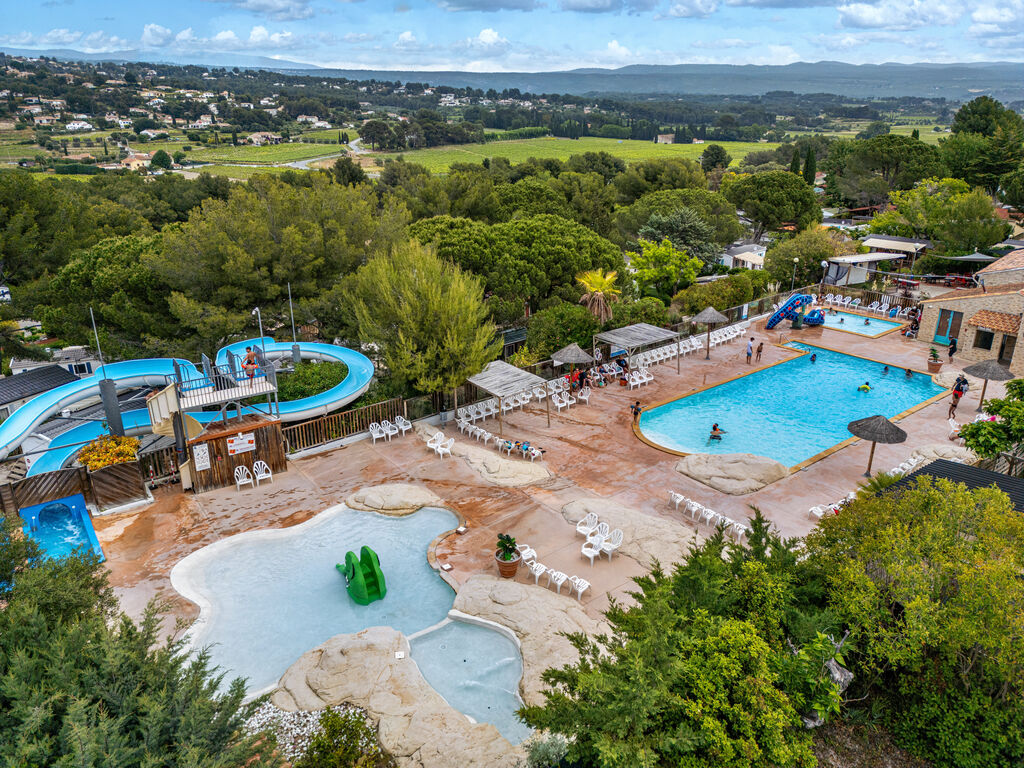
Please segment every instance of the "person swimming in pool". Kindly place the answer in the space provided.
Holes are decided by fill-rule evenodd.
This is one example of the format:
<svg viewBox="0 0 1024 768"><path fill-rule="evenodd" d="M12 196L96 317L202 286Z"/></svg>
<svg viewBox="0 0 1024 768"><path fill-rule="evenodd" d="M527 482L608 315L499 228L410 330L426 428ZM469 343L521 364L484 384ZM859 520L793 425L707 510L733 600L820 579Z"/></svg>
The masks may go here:
<svg viewBox="0 0 1024 768"><path fill-rule="evenodd" d="M709 437L710 440L715 440L722 441L722 435L725 434L725 430L720 429L718 423L714 423L711 430Z"/></svg>
<svg viewBox="0 0 1024 768"><path fill-rule="evenodd" d="M882 373L884 375L888 375L889 371L889 367L887 365L885 366L884 367Z"/></svg>
<svg viewBox="0 0 1024 768"><path fill-rule="evenodd" d="M858 391L863 392L870 392L871 390L870 382L866 381L858 387Z"/></svg>
<svg viewBox="0 0 1024 768"><path fill-rule="evenodd" d="M810 358L810 361L812 364L816 362L816 353L813 353Z"/></svg>
<svg viewBox="0 0 1024 768"><path fill-rule="evenodd" d="M913 377L913 371L909 368L908 367L905 371L905 378L909 379Z"/></svg>
<svg viewBox="0 0 1024 768"><path fill-rule="evenodd" d="M840 317L838 321L839 324L843 324L844 322L844 318L842 317Z"/></svg>
<svg viewBox="0 0 1024 768"><path fill-rule="evenodd" d="M870 320L869 318L865 318L864 320L864 324L865 326L869 326L870 324Z"/></svg>

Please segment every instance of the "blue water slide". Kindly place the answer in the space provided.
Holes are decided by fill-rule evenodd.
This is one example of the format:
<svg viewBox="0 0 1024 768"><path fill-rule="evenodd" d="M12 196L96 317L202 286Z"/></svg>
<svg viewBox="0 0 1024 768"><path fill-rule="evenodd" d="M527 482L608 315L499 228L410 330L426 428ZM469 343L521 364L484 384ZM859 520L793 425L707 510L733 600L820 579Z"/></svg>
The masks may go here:
<svg viewBox="0 0 1024 768"><path fill-rule="evenodd" d="M0 458L5 458L42 423L73 403L98 396L100 379L107 378L115 381L119 389L167 386L175 372L173 359L140 359L101 366L93 375L51 390L27 402L0 425ZM348 367L348 375L341 383L321 394L280 404L280 419L285 422L298 421L322 415L341 408L362 395L370 385L374 371L372 362L359 352L331 344L299 342L301 358L342 362ZM61 468L71 460L83 444L107 432L102 423L98 420L82 423L56 437L46 452L36 457L28 471L30 476ZM257 345L264 349L269 360L292 355L292 344L266 338L240 341L218 351L217 364L227 365L228 349L242 357L247 346ZM151 432L151 426L148 409L134 409L121 414L126 434L137 435ZM178 359L178 366L186 378L197 378L203 375L191 362ZM203 424L219 419L219 412L189 412L198 421ZM267 413L268 407L265 403L244 407L247 412Z"/></svg>
<svg viewBox="0 0 1024 768"><path fill-rule="evenodd" d="M790 298L785 301L769 319L766 325L766 330L771 330L783 320L786 319L791 321L797 319L801 315L796 311L800 308L812 304L814 300L813 296L806 294L793 294Z"/></svg>
<svg viewBox="0 0 1024 768"><path fill-rule="evenodd" d="M803 319L803 323L810 326L822 325L824 323L825 319L823 310L819 309L814 309L806 314Z"/></svg>

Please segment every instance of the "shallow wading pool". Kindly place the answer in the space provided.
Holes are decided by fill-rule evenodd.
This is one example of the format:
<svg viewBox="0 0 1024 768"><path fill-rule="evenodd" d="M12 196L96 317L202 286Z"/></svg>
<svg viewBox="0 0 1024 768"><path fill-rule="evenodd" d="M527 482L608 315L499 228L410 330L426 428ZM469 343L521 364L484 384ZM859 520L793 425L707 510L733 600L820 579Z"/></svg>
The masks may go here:
<svg viewBox="0 0 1024 768"><path fill-rule="evenodd" d="M824 317L824 327L830 329L844 331L863 336L878 337L904 325L902 322L884 319L880 316L870 316L840 311L830 315L826 309Z"/></svg>
<svg viewBox="0 0 1024 768"><path fill-rule="evenodd" d="M792 467L851 437L846 427L850 421L881 413L890 419L945 391L927 374L916 372L908 379L901 368L893 368L886 374L882 363L798 342L786 345L806 354L658 406L642 413L639 425L640 432L649 442L682 453L749 453L768 457ZM708 439L714 422L725 432L721 441ZM869 393L857 390L866 380L871 386Z"/></svg>
<svg viewBox="0 0 1024 768"><path fill-rule="evenodd" d="M298 657L335 635L355 633L372 626L390 626L409 636L445 621L454 601L454 592L427 563L427 547L435 537L458 526L456 515L442 508L424 508L408 516L394 517L338 506L296 527L243 533L203 548L178 563L170 574L174 588L200 605L202 614L192 630L192 647L210 647L211 661L227 672L226 679L245 677L250 695L269 690ZM443 628L444 649L427 639L416 643L415 659L427 679L454 707L476 719L494 723L507 737L518 734L508 720L521 704L517 692L522 666L518 649L507 637L492 629L451 622ZM349 550L357 552L365 544L377 552L388 589L385 598L363 607L348 596L344 578L335 568ZM478 708L475 699L445 694L461 687L468 691L479 687L494 699L492 710ZM485 659L490 655L492 661L514 657L497 677ZM426 639L443 629L422 635Z"/></svg>

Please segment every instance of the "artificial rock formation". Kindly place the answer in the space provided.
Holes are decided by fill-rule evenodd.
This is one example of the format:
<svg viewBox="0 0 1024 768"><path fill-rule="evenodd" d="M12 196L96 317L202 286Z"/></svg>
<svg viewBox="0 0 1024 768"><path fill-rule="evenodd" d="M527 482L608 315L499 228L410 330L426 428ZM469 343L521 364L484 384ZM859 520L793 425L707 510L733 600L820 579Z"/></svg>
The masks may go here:
<svg viewBox="0 0 1024 768"><path fill-rule="evenodd" d="M952 369L941 371L933 376L933 381L940 386L947 389L952 389L958 377L963 376L968 379L969 391L980 392L984 382L983 380L966 374L961 371Z"/></svg>
<svg viewBox="0 0 1024 768"><path fill-rule="evenodd" d="M488 575L474 575L458 591L453 608L460 612L499 623L514 632L520 642L523 660L523 676L520 692L526 704L542 704L545 686L541 679L542 672L549 667L558 667L577 660L576 650L561 633L583 633L592 637L609 631L608 625L591 618L574 598L530 583L521 583Z"/></svg>
<svg viewBox="0 0 1024 768"><path fill-rule="evenodd" d="M353 493L346 499L345 504L350 508L392 515L405 515L425 506L437 506L441 504L441 498L425 487L402 483L391 483L361 489Z"/></svg>
<svg viewBox="0 0 1024 768"><path fill-rule="evenodd" d="M911 458L916 458L928 462L937 459L945 459L956 462L968 464L975 464L978 460L978 456L971 450L963 446L951 442L931 444L915 449L911 454Z"/></svg>
<svg viewBox="0 0 1024 768"><path fill-rule="evenodd" d="M352 704L364 710L375 723L382 746L395 757L402 768L512 768L522 751L505 740L493 725L483 723L475 724L454 709L426 682L410 655L409 643L401 633L389 627L370 627L356 634L338 635L300 657L285 673L270 700L284 711L313 710L343 703ZM396 652L404 653L404 658L396 659Z"/></svg>
<svg viewBox="0 0 1024 768"><path fill-rule="evenodd" d="M487 448L482 445L456 440L452 447L452 456L464 458L469 465L485 480L495 485L506 487L516 487L540 483L551 478L551 473L543 464L521 459L514 459L499 453L495 449ZM437 427L419 421L414 427L418 435L426 441L440 431Z"/></svg>
<svg viewBox="0 0 1024 768"><path fill-rule="evenodd" d="M590 512L595 513L601 521L607 522L611 529L620 528L625 536L618 552L635 560L644 568L650 568L652 561L657 560L664 568L685 558L697 533L694 529L673 519L656 517L603 498L585 498L566 504L562 509L562 516L573 526Z"/></svg>
<svg viewBox="0 0 1024 768"><path fill-rule="evenodd" d="M676 466L677 471L691 478L722 492L734 495L741 495L754 492L773 482L780 480L789 474L789 469L778 461L765 457L752 454L738 453L736 454L691 454L680 459Z"/></svg>

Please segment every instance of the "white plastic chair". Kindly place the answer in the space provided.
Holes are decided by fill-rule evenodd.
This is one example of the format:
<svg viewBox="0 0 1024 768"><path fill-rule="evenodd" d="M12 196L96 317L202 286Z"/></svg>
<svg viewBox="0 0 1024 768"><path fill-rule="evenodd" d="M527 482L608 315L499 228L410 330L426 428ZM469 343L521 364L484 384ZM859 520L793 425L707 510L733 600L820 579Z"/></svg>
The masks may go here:
<svg viewBox="0 0 1024 768"><path fill-rule="evenodd" d="M560 587L566 582L568 578L567 574L564 573L551 568L548 568L546 572L548 586L555 584L557 592L560 594Z"/></svg>
<svg viewBox="0 0 1024 768"><path fill-rule="evenodd" d="M398 435L400 431L397 427L388 420L383 420L380 425L384 431L387 437L389 441L394 435Z"/></svg>
<svg viewBox="0 0 1024 768"><path fill-rule="evenodd" d="M604 522L599 522L591 533L587 537L588 541L592 543L599 540L601 543L610 535L610 529L608 524Z"/></svg>
<svg viewBox="0 0 1024 768"><path fill-rule="evenodd" d="M597 514L593 512L590 512L581 519L576 525L576 532L588 538L597 528L599 523Z"/></svg>
<svg viewBox="0 0 1024 768"><path fill-rule="evenodd" d="M395 426L399 428L403 436L408 431L412 429L412 423L403 416L396 416L395 421Z"/></svg>
<svg viewBox="0 0 1024 768"><path fill-rule="evenodd" d="M436 445L434 450L442 460L445 454L451 455L452 448L454 443L454 438L449 438L448 440Z"/></svg>
<svg viewBox="0 0 1024 768"><path fill-rule="evenodd" d="M543 454L541 450L532 446L529 450L528 456L532 464L537 458L542 458Z"/></svg>
<svg viewBox="0 0 1024 768"><path fill-rule="evenodd" d="M575 587L577 594L577 599L581 600L582 595L590 586L589 582L577 576L569 576L569 581L572 586Z"/></svg>
<svg viewBox="0 0 1024 768"><path fill-rule="evenodd" d="M374 422L369 425L369 431L374 445L377 439L387 439L387 435L386 433L379 423Z"/></svg>
<svg viewBox="0 0 1024 768"><path fill-rule="evenodd" d="M535 585L539 585L539 576L545 574L548 570L546 566L538 561L536 561L527 564L529 571L535 578Z"/></svg>
<svg viewBox="0 0 1024 768"><path fill-rule="evenodd" d="M595 546L588 541L581 546L581 554L584 556L589 558L591 567L594 563L594 558L599 556L601 553L601 549Z"/></svg>
<svg viewBox="0 0 1024 768"><path fill-rule="evenodd" d="M591 391L589 387L582 387L577 394L577 399L589 405L589 400L591 395Z"/></svg>
<svg viewBox="0 0 1024 768"><path fill-rule="evenodd" d="M556 405L558 411L568 407L568 403L563 399L561 395L556 393L551 395L551 402Z"/></svg>
<svg viewBox="0 0 1024 768"><path fill-rule="evenodd" d="M234 479L236 483L236 491L240 489L242 485L247 485L255 487L252 475L249 469L244 466L237 466L234 471Z"/></svg>
<svg viewBox="0 0 1024 768"><path fill-rule="evenodd" d="M608 555L610 561L612 558L612 554L622 545L624 536L621 529L614 529L606 539L602 541L600 550Z"/></svg>
<svg viewBox="0 0 1024 768"><path fill-rule="evenodd" d="M439 431L434 434L426 443L427 447L432 450L435 449L438 444L442 443L445 439L445 434Z"/></svg>
<svg viewBox="0 0 1024 768"><path fill-rule="evenodd" d="M257 460L253 466L253 470L255 477L256 485L258 486L261 480L270 480L271 484L273 481L273 476L269 466L264 460Z"/></svg>
<svg viewBox="0 0 1024 768"><path fill-rule="evenodd" d="M680 504L686 502L687 498L683 495L677 492L669 491L670 503L675 505L675 509L678 511Z"/></svg>

